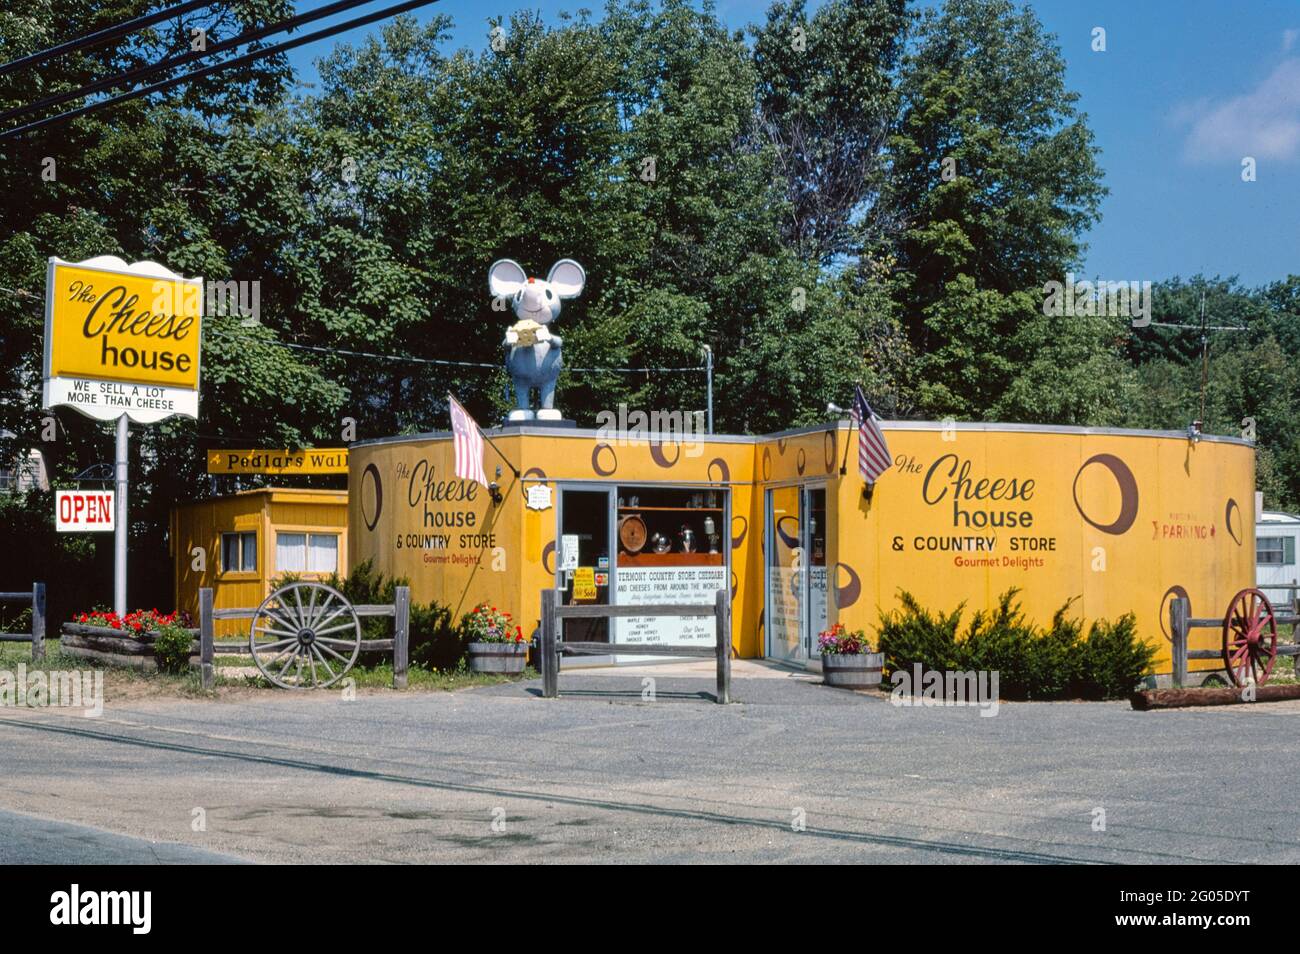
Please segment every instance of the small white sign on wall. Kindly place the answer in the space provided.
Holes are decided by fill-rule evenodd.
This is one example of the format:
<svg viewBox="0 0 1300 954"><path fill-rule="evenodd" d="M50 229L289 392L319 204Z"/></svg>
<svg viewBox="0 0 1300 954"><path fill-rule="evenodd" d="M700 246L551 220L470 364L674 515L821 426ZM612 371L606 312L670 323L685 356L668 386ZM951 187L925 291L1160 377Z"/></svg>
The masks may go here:
<svg viewBox="0 0 1300 954"><path fill-rule="evenodd" d="M578 534L563 534L562 539L560 570L565 571L576 570L578 566L579 538Z"/></svg>
<svg viewBox="0 0 1300 954"><path fill-rule="evenodd" d="M526 504L529 509L544 510L551 508L552 504L552 495L550 486L545 484L533 484L527 488Z"/></svg>

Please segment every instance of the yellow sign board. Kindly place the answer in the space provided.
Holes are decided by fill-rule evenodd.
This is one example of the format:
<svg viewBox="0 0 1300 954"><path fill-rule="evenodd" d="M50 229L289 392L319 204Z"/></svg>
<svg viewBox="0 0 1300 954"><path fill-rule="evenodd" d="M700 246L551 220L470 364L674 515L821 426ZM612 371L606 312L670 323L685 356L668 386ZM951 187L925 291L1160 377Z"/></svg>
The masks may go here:
<svg viewBox="0 0 1300 954"><path fill-rule="evenodd" d="M575 570L573 589L573 600L597 600L597 589L595 581L595 572L593 567L580 567Z"/></svg>
<svg viewBox="0 0 1300 954"><path fill-rule="evenodd" d="M67 405L97 419L114 419L124 414L139 422L153 422L175 414L197 417L203 287L201 279L187 279L153 262L130 264L112 256L102 256L75 264L51 258L48 264L45 351L45 407Z"/></svg>
<svg viewBox="0 0 1300 954"><path fill-rule="evenodd" d="M344 448L317 448L298 450L216 449L207 451L207 474L290 474L303 475L346 474L348 470L348 450Z"/></svg>

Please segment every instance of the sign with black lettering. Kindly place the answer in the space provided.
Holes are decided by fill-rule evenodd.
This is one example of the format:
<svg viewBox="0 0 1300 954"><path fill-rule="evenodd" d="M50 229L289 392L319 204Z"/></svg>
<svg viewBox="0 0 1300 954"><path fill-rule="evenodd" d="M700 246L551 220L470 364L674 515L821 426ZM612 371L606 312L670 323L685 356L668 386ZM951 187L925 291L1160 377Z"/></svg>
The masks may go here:
<svg viewBox="0 0 1300 954"><path fill-rule="evenodd" d="M202 292L202 279L183 277L152 261L129 264L114 256L101 256L78 263L49 258L47 277L43 407L69 406L94 419L113 420L125 415L137 423L151 423L176 415L198 418Z"/></svg>

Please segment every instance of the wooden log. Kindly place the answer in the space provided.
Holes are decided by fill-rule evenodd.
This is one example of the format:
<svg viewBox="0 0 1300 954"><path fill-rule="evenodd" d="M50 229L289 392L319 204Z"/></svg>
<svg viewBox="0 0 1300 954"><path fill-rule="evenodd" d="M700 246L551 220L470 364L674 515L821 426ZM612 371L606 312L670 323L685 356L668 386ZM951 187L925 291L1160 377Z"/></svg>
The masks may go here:
<svg viewBox="0 0 1300 954"><path fill-rule="evenodd" d="M31 654L33 660L42 660L45 655L45 648L44 643L46 628L46 591L45 584L40 582L34 582L32 591Z"/></svg>
<svg viewBox="0 0 1300 954"><path fill-rule="evenodd" d="M139 632L75 623L63 623L60 631L65 635L70 635L128 640L151 644L156 638L156 634L151 632ZM192 638L199 638L201 632L196 628L186 630Z"/></svg>
<svg viewBox="0 0 1300 954"><path fill-rule="evenodd" d="M90 649L101 652L135 656L147 656L152 657L156 655L152 643L123 636L107 636L95 631L90 633L70 631L70 626L64 625L61 649L73 648ZM88 627L82 629L98 629Z"/></svg>
<svg viewBox="0 0 1300 954"><path fill-rule="evenodd" d="M67 655L109 664L150 671L157 668L157 656L152 644L122 637L113 637L68 633L66 623L59 650ZM199 663L199 646L195 642L192 646L190 661L191 665Z"/></svg>
<svg viewBox="0 0 1300 954"><path fill-rule="evenodd" d="M410 589L406 586L395 587L395 621L393 647L393 687L397 689L406 689L408 681L409 642L409 621Z"/></svg>
<svg viewBox="0 0 1300 954"><path fill-rule="evenodd" d="M202 686L206 691L214 687L214 644L213 589L209 587L200 588L199 599L200 625L200 669Z"/></svg>
<svg viewBox="0 0 1300 954"><path fill-rule="evenodd" d="M1204 688L1148 690L1133 693L1130 697L1132 708L1140 711L1185 707L1247 704L1300 699L1300 684L1268 685L1254 687L1254 700L1247 700L1245 688Z"/></svg>
<svg viewBox="0 0 1300 954"><path fill-rule="evenodd" d="M106 665L151 672L158 669L155 655L130 655L96 650L89 648L71 645L65 639L61 645L61 652L65 655Z"/></svg>

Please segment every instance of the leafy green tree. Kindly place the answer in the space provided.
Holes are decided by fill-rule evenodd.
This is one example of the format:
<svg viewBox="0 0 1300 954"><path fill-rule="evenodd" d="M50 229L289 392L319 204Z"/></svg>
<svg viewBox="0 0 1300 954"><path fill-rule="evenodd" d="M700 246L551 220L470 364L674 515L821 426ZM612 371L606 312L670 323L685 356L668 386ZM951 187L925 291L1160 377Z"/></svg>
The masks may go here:
<svg viewBox="0 0 1300 954"><path fill-rule="evenodd" d="M906 225L896 248L902 274L900 304L911 339L920 353L920 404L929 414L981 417L991 413L1033 353L1016 352L1010 345L1041 311L1044 282L1062 280L1081 252L1080 235L1096 217L1103 189L1091 133L1075 106L1078 96L1066 87L1060 49L1031 13L1005 0L951 0L922 16L914 48L906 60L901 80L902 110L890 151L890 175L885 200ZM1091 397L1064 400L1061 409L1094 407ZM1024 400L1011 397L1009 407L1021 407ZM1042 390L1030 381L1021 390ZM1105 350L1105 337L1093 344Z"/></svg>

